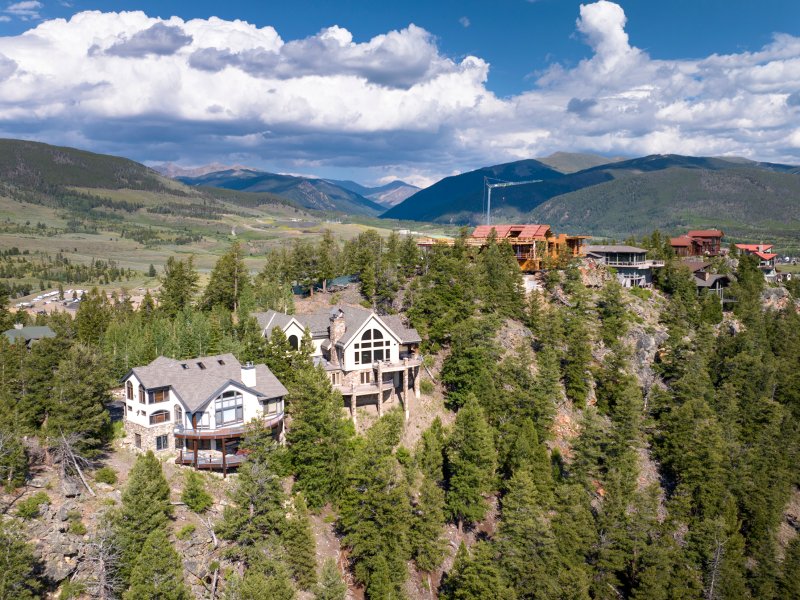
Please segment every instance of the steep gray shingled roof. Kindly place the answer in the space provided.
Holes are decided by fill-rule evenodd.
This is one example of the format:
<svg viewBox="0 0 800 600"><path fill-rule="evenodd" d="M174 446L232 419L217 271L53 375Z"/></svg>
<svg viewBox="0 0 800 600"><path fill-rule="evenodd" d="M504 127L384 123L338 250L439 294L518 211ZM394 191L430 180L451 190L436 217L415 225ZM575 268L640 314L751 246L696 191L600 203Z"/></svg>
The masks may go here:
<svg viewBox="0 0 800 600"><path fill-rule="evenodd" d="M10 329L4 332L4 335L13 343L17 338L22 338L27 342L44 338L52 338L57 337L55 333L49 326L27 326L17 329Z"/></svg>
<svg viewBox="0 0 800 600"><path fill-rule="evenodd" d="M253 313L260 327L268 337L274 327L279 326L282 330L287 326L292 319L292 316L271 309L265 312Z"/></svg>
<svg viewBox="0 0 800 600"><path fill-rule="evenodd" d="M379 318L400 338L400 342L404 344L413 343L421 343L421 338L416 329L406 327L401 318L396 315L388 315Z"/></svg>
<svg viewBox="0 0 800 600"><path fill-rule="evenodd" d="M332 315L341 310L345 320L345 333L337 343L340 347L348 344L361 327L374 314L372 310L351 306L337 306L305 315L287 315L270 310L264 313L254 313L262 329L266 328L266 335L270 334L272 329L277 325L284 329L293 317L304 327L309 328L313 338L329 338L329 326ZM377 317L382 321L396 334L402 343L421 343L421 338L415 329L406 327L398 315Z"/></svg>
<svg viewBox="0 0 800 600"><path fill-rule="evenodd" d="M254 388L249 388L242 383L241 374L241 364L231 353L183 360L177 360L160 356L146 366L133 368L132 372L146 388L171 387L190 411L199 409L210 400L223 388L232 383L263 397L271 398L283 396L288 393L286 389L269 370L264 364L256 365L256 384ZM202 363L205 368L201 369L197 363Z"/></svg>

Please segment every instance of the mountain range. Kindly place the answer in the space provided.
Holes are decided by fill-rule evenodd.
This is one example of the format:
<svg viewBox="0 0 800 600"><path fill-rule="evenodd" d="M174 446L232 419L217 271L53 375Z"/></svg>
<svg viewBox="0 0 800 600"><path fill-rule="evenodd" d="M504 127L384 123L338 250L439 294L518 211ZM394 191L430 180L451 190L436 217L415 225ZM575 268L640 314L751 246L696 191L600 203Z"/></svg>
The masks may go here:
<svg viewBox="0 0 800 600"><path fill-rule="evenodd" d="M231 168L221 171L211 172L198 176L179 176L175 179L189 186L213 187L252 193L267 192L284 197L307 209L344 212L350 214L376 216L384 212L385 207L372 200L341 186L323 179L277 174L245 168Z"/></svg>
<svg viewBox="0 0 800 600"><path fill-rule="evenodd" d="M653 155L629 160L619 160L571 172L564 172L541 160L524 160L483 168L446 178L408 198L382 215L388 218L470 224L484 222L486 206L485 177L513 182L541 180L535 183L494 189L492 195L492 221L497 222L546 222L563 230L600 236L623 237L647 232L655 227L672 230L704 225L726 227L745 236L751 236L762 230L779 230L794 238L800 237L800 168L793 165L759 162L739 158L668 155ZM581 160L578 155L562 155L560 167L568 171Z"/></svg>

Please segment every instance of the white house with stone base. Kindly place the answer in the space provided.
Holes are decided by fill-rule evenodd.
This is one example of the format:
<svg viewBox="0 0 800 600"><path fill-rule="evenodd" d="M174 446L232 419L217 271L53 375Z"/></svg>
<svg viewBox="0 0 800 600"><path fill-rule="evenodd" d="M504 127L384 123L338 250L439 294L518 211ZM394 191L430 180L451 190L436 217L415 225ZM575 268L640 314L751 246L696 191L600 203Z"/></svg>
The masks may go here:
<svg viewBox="0 0 800 600"><path fill-rule="evenodd" d="M276 327L282 330L292 348L298 349L306 329L310 331L314 347L313 356L316 363L324 367L334 388L342 394L354 420L357 406L368 404L377 406L378 414L382 415L384 402L398 399L403 405L407 419L409 414L411 395L419 399L419 389L421 360L419 354L420 337L415 329L406 327L398 316L379 316L371 310L349 306L338 306L331 309L304 315L289 315L272 310L255 314L264 336L268 338Z"/></svg>
<svg viewBox="0 0 800 600"><path fill-rule="evenodd" d="M159 452L171 450L179 452L177 462L198 468L220 470L225 474L244 460L238 448L246 426L252 419L261 419L278 440L282 440L286 389L265 365L241 364L231 353L183 360L158 357L148 365L131 369L122 379L125 402L125 427L133 446L138 450Z"/></svg>

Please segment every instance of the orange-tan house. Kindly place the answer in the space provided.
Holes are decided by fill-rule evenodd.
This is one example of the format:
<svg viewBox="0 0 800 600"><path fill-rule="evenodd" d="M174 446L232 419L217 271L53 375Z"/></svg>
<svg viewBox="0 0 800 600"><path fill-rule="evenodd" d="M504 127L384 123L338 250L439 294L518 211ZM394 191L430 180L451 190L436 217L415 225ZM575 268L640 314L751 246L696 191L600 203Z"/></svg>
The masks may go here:
<svg viewBox="0 0 800 600"><path fill-rule="evenodd" d="M549 262L556 261L562 257L581 257L585 255L584 242L590 236L582 236L562 234L556 235L547 224L498 224L496 225L482 225L475 228L466 242L468 246L484 247L487 243L493 229L498 241L506 241L511 245L521 270L525 272L539 271ZM420 248L427 249L437 244L453 245L453 238L421 238L416 242Z"/></svg>

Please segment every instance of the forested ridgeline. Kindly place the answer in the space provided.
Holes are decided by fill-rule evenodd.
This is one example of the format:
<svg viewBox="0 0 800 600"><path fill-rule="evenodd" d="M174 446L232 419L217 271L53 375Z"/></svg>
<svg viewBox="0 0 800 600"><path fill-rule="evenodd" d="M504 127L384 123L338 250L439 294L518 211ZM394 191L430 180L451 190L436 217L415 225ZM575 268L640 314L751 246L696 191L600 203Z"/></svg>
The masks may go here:
<svg viewBox="0 0 800 600"><path fill-rule="evenodd" d="M60 315L39 318L59 333L26 349L0 338L1 465L4 482L20 494L37 460L60 465L65 479L83 474L95 482L111 449L112 430L104 406L110 384L128 369L162 355L180 358L231 351L242 361L265 362L289 389L287 445L280 448L255 424L247 437L248 459L229 481L228 505L206 517L217 539L207 581L188 577L174 548L180 533L160 463L151 455L139 457L120 498L76 540L93 549L70 577L69 585L103 598L189 598L191 593L228 598L293 598L306 589L317 598L345 598L345 578L372 599L411 598L430 594L449 599L518 598L800 598L800 539L783 515L800 481L800 339L795 304L779 312L762 309L763 276L747 256L731 263L736 279L725 314L717 299L698 295L690 273L667 255L656 291L628 291L609 276L601 287L587 288L579 263L548 272L545 289L526 295L510 246L492 241L478 253L462 239L419 256L413 244L367 232L341 249L329 235L316 245L299 242L276 253L259 276L250 278L237 243L219 260L204 291L190 259L171 259L164 268L160 290L137 310L94 291L83 301L75 319ZM446 407L413 447L402 446L403 414L391 411L364 433L356 433L326 375L311 364L309 338L294 352L278 330L265 341L250 315L254 309L292 310L291 284L310 286L342 273L358 274L364 303L381 311L401 310L422 335L424 353L436 379L423 386L426 407L443 391ZM59 582L42 579L42 567L23 533L37 512L10 504L0 534L14 552L1 555L0 597L31 598ZM311 517L321 511L332 521L344 551L346 574L332 561L317 560ZM186 477L181 500L200 513L213 504L202 478ZM646 340L658 340L650 361L641 362ZM0 325L9 327L14 317L3 312Z"/></svg>

